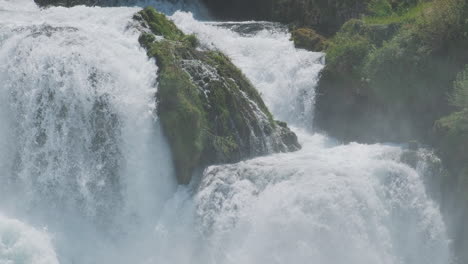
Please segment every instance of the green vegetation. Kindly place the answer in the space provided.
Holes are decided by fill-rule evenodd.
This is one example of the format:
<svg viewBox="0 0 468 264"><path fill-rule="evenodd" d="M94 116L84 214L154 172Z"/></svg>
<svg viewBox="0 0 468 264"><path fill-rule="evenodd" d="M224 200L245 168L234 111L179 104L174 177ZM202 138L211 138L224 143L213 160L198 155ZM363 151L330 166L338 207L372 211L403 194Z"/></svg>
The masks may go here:
<svg viewBox="0 0 468 264"><path fill-rule="evenodd" d="M460 0L437 0L430 2L419 2L411 3L404 1L376 5L371 8L375 14L359 20L349 20L330 42L327 52L327 65L323 72L319 90L325 103L317 102L318 114L317 121L324 124L326 129L333 124L333 129L339 129L335 125L339 120L340 111L347 117L351 111L361 122L356 122L356 129L350 137L380 139L387 139L393 133L391 140L404 141L420 137L430 141L433 123L451 110L447 97L456 74L468 60L468 53L464 47L468 44L466 21L466 3ZM333 109L327 105L339 94L343 97L338 100L342 107ZM320 116L326 111L337 114L334 116ZM363 126L370 129L361 134L358 128ZM386 131L393 127L401 130ZM388 11L389 4L393 10ZM347 133L351 133L347 126Z"/></svg>
<svg viewBox="0 0 468 264"><path fill-rule="evenodd" d="M413 22L420 16L422 12L432 4L431 2L420 2L413 5L409 3L405 2L401 4L394 8L392 6L387 0L376 0L370 3L369 8L368 8L370 15L364 17L363 20L368 24L381 24L404 23L408 23Z"/></svg>
<svg viewBox="0 0 468 264"><path fill-rule="evenodd" d="M445 186L449 186L448 190L455 199L457 208L461 211L467 211L468 207L468 110L468 67L458 75L454 84L454 89L449 98L451 103L455 107L454 112L449 115L438 120L435 125L435 132L437 136L436 146L437 150L450 174L451 175L442 182ZM455 249L459 255L468 258L466 248L463 243L468 236L468 232L457 232L455 236ZM466 216L462 221L466 222Z"/></svg>
<svg viewBox="0 0 468 264"><path fill-rule="evenodd" d="M273 145L275 151L291 151L300 148L296 136L285 126L278 126L256 90L239 69L235 67L227 57L218 51L203 51L197 48L200 41L193 35L185 35L166 17L150 7L133 16L143 29L138 42L147 49L148 56L155 58L159 69L158 76L158 91L157 96L158 112L164 132L170 144L178 180L182 184L189 183L194 170L210 164L219 163L236 162L244 158L264 154L269 150L265 147L269 143ZM274 133L280 135L280 140L268 142ZM258 119L259 111L265 116L266 120ZM155 35L164 37L158 40Z"/></svg>
<svg viewBox="0 0 468 264"><path fill-rule="evenodd" d="M455 111L449 115L437 121L435 127L439 137L439 149L442 154L450 164L450 168L457 173L468 171L467 163L468 159L468 66L465 70L459 73L454 83L454 88L449 98L451 104L455 107Z"/></svg>
<svg viewBox="0 0 468 264"><path fill-rule="evenodd" d="M359 78L362 71L362 65L367 54L373 47L369 39L359 35L348 35L344 34L342 35L338 35L330 45L327 55L327 67L335 69L338 74L342 74L346 78Z"/></svg>
<svg viewBox="0 0 468 264"><path fill-rule="evenodd" d="M457 107L459 110L464 111L468 111L468 67L466 67L465 70L458 74L457 78L454 84L454 90L450 98L450 100L453 106Z"/></svg>

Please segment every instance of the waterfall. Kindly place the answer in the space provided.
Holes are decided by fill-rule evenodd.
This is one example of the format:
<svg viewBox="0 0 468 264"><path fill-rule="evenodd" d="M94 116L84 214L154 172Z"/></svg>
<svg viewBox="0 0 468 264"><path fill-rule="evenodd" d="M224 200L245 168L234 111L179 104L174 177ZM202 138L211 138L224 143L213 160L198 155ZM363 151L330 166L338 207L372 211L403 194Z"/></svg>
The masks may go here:
<svg viewBox="0 0 468 264"><path fill-rule="evenodd" d="M233 164L208 167L199 180L188 186L176 186L169 147L162 134L155 110L157 67L138 43L139 32L133 28L132 17L139 7L84 7L39 9L30 0L0 0L0 166L0 263L68 264L81 263L246 263L383 264L451 264L450 243L437 205L429 198L424 185L424 170L411 168L400 157L406 150L400 146L385 144L365 145L354 143L344 145L315 131L311 124L317 78L323 66L324 54L295 49L284 25L265 22L201 22L190 13L173 11L186 7L161 1L145 1L168 13L184 32L197 34L204 49L219 49L229 56L258 89L275 118L286 121L294 127L304 149L297 152L271 155Z"/></svg>
<svg viewBox="0 0 468 264"><path fill-rule="evenodd" d="M274 115L294 126L304 149L294 153L272 155L229 165L211 166L205 172L196 196L197 213L204 230L208 233L216 255L217 263L323 263L327 264L350 263L410 263L414 264L433 263L451 263L449 244L444 224L438 208L426 193L424 183L424 171L412 168L401 160L404 148L384 144L364 145L355 143L343 145L323 135L313 132L312 122L316 82L323 65L324 54L295 49L286 29L277 24L266 22L229 22L201 23L195 20L190 13L178 12L171 17L185 33L196 34L205 47L219 49L228 55L233 61L257 87Z"/></svg>
<svg viewBox="0 0 468 264"><path fill-rule="evenodd" d="M155 112L156 74L157 70L155 63L147 58L146 53L138 44L138 32L132 28L132 17L138 8L91 8L82 6L69 9L63 8L52 8L42 11L34 6L25 6L7 1L7 9L0 12L0 77L1 133L1 167L2 205L7 215L14 215L38 225L47 226L56 236L59 253L72 255L62 258L67 261L83 263L83 253L91 260L100 258L96 255L106 251L111 238L118 241L129 232L140 232L135 226L148 227L176 187L168 146L162 136ZM96 241L92 245L87 240Z"/></svg>

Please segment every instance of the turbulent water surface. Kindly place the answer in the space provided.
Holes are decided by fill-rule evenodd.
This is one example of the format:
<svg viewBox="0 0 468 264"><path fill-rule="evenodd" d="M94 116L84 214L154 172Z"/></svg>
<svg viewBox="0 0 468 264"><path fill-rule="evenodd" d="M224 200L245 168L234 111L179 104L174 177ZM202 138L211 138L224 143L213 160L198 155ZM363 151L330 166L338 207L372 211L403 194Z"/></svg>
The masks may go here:
<svg viewBox="0 0 468 264"><path fill-rule="evenodd" d="M138 45L138 36L131 19L138 7L86 7L38 9L30 0L0 0L0 264L45 263L247 263L384 264L451 264L450 245L438 207L427 195L424 184L424 165L415 170L401 161L402 147L382 144L369 145L353 144L342 145L323 135L313 133L314 88L323 62L323 54L294 49L286 29L279 24L260 22L199 22L188 12L173 12L186 5L146 1L167 12L183 31L197 34L204 48L219 49L227 54L259 90L274 115L294 126L303 147L299 152L272 155L229 165L208 167L199 180L186 187L176 185L169 149L161 133L155 110L156 66Z"/></svg>

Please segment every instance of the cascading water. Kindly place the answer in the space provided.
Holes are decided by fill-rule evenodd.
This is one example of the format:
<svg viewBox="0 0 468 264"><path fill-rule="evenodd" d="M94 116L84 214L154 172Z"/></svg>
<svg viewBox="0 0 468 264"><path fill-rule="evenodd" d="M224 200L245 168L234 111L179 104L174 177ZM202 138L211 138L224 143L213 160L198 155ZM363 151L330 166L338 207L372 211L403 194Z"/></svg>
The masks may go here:
<svg viewBox="0 0 468 264"><path fill-rule="evenodd" d="M314 90L319 72L322 68L323 54L310 52L295 49L290 39L286 28L279 24L266 22L198 23L190 14L179 12L172 17L180 28L188 33L196 33L207 47L219 49L229 56L238 67L240 67L261 93L266 104L277 118L285 121L294 126L310 128L313 114L314 96Z"/></svg>
<svg viewBox="0 0 468 264"><path fill-rule="evenodd" d="M323 54L294 49L286 30L276 23L200 23L188 13L177 12L171 17L183 31L197 34L205 48L217 48L226 53L259 90L275 116L295 126L304 149L294 153L272 155L229 165L212 166L205 171L201 180L187 187L176 187L167 144L162 136L154 110L157 70L138 43L138 33L132 26L132 15L140 9L123 7L113 8L86 7L38 9L30 0L0 0L0 195L0 263L228 263L405 264L451 264L448 240L438 208L427 196L422 179L423 171L414 170L399 159L404 149L397 146L348 144L343 146L321 134L310 134L315 83L322 66ZM175 5L152 1L163 10L173 10Z"/></svg>
<svg viewBox="0 0 468 264"><path fill-rule="evenodd" d="M404 149L396 146L351 144L342 145L320 134L309 134L313 112L314 89L323 60L323 54L313 53L295 49L286 30L275 24L262 22L224 23L199 23L188 13L178 12L171 17L185 33L195 33L206 47L220 49L234 61L257 87L274 115L296 126L303 149L295 153L273 155L230 165L212 166L206 170L196 196L197 213L204 230L208 230L212 245L215 249L217 262L258 263L322 263L327 264L350 263L451 263L448 240L443 222L437 207L427 196L422 177L423 171L417 171L400 160Z"/></svg>
<svg viewBox="0 0 468 264"><path fill-rule="evenodd" d="M164 201L176 189L168 147L162 137L154 112L154 96L156 89L156 67L154 62L149 60L137 41L139 33L131 27L132 16L138 8L98 8L78 7L70 9L54 8L40 11L37 7L2 1L0 5L8 7L0 14L0 62L0 87L2 112L1 165L2 202L6 215L14 215L40 225L49 226L54 235L60 259L65 263L93 263L104 258L108 263L111 258L109 242L112 238L120 243L120 237L138 232L137 225L147 227L146 221L151 221L161 209Z"/></svg>

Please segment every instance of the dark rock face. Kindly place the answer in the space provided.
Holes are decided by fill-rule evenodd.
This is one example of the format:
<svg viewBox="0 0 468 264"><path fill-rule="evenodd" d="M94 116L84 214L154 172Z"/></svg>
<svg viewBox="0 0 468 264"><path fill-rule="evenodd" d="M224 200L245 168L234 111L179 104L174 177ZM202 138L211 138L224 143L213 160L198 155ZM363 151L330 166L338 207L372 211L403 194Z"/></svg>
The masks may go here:
<svg viewBox="0 0 468 264"><path fill-rule="evenodd" d="M170 21L162 14L148 7L134 17L139 23L143 33L140 37L140 44L146 48L150 57L155 57L159 68L158 77L158 91L157 96L159 116L171 147L179 182L185 184L189 183L194 170L210 164L237 162L244 159L275 152L285 152L297 150L300 148L295 134L282 122L275 121L256 90L239 69L234 66L227 57L220 52L200 49L197 38L192 35L185 35ZM155 35L164 38L157 41Z"/></svg>
<svg viewBox="0 0 468 264"><path fill-rule="evenodd" d="M328 35L336 32L343 23L352 18L356 18L365 11L369 0L252 0L204 0L203 2L209 7L218 18L243 20L248 19L265 20L269 20L286 23L292 23L301 26L311 27L323 34Z"/></svg>
<svg viewBox="0 0 468 264"><path fill-rule="evenodd" d="M64 6L68 7L76 5L108 5L113 3L111 2L115 2L117 1L109 0L33 0L40 6L46 6L50 5L59 6Z"/></svg>

